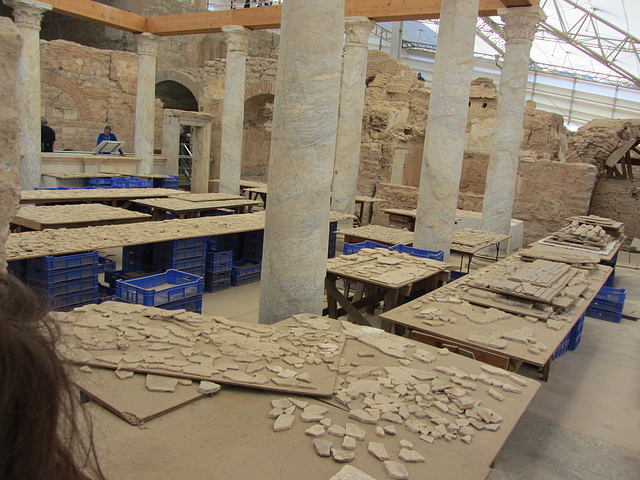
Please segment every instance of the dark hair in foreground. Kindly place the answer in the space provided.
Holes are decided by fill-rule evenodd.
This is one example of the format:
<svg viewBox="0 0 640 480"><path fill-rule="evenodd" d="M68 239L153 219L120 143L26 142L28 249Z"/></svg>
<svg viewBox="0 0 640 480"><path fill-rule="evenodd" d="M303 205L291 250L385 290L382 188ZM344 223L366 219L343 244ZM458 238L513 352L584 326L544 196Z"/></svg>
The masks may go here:
<svg viewBox="0 0 640 480"><path fill-rule="evenodd" d="M64 366L55 349L57 333L48 313L34 293L11 275L0 273L0 480L69 480L104 479L98 465L90 433L90 424L87 418L78 416L78 391L73 388ZM78 419L83 423L83 430L78 426Z"/></svg>

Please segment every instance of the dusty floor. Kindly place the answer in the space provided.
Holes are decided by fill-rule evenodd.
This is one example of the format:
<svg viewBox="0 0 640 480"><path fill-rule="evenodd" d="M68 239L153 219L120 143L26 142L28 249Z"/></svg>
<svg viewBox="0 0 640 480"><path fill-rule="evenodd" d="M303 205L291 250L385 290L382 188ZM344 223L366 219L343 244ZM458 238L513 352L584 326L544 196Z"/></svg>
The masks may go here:
<svg viewBox="0 0 640 480"><path fill-rule="evenodd" d="M544 384L502 450L490 480L590 480L600 479L623 480L640 479L640 338L640 323L625 318L618 324L587 317L581 342L576 351L568 352L553 363L549 382ZM241 321L258 322L259 282L204 296L203 308L205 312ZM617 268L615 288L626 288L629 305L640 304L640 271L629 268ZM519 372L532 378L538 378L538 371L525 366ZM639 264L638 258L628 258L628 253L623 262ZM473 262L479 266L484 262L479 259ZM451 263L456 266L456 260L452 258Z"/></svg>

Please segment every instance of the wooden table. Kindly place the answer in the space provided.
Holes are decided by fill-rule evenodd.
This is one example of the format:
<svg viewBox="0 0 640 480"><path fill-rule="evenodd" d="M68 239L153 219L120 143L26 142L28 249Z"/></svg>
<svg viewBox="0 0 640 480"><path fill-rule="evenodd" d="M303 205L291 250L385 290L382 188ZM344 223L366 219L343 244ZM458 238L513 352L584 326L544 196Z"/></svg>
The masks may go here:
<svg viewBox="0 0 640 480"><path fill-rule="evenodd" d="M265 184L264 186L245 188L243 192L248 194L248 198L252 200L258 200L259 197L266 209L267 190L267 186Z"/></svg>
<svg viewBox="0 0 640 480"><path fill-rule="evenodd" d="M338 230L337 233L344 235L344 239L345 243L360 243L369 240L381 244L391 246L399 244L407 246L412 246L414 237L413 232L387 227L376 225L366 225L366 226L350 229L346 229Z"/></svg>
<svg viewBox="0 0 640 480"><path fill-rule="evenodd" d="M246 189L250 188L265 187L267 186L267 182L262 182L246 180L240 180L239 186L240 188L240 194L242 195Z"/></svg>
<svg viewBox="0 0 640 480"><path fill-rule="evenodd" d="M199 217L202 212L224 209L232 209L237 213L243 213L249 210L250 212L252 206L261 204L259 201L244 199L201 202L196 202L174 198L160 198L158 199L139 199L133 200L133 203L151 208L153 209L152 220L164 220L167 213L175 214L179 219Z"/></svg>
<svg viewBox="0 0 640 480"><path fill-rule="evenodd" d="M453 304L438 302L425 302L419 298L396 309L382 314L381 319L412 329L412 338L436 346L452 346L471 353L476 359L514 372L525 362L542 368L543 381L548 379L553 354L585 311L608 277L611 271L610 267L599 265L591 273L589 287L586 296L579 304L569 307L566 312L570 319L560 331L547 328L544 321L532 323L525 321L523 317L515 315L508 319L488 324L474 323L463 317L453 314L458 319L457 323L450 323L434 326L427 325L415 315L425 306L433 306L447 313ZM546 351L535 354L530 352L527 345L509 342L507 349L502 349L479 345L468 340L470 335L489 335L495 331L506 332L524 327L532 328L539 342L547 347ZM431 293L445 297L463 298L466 293L461 287L465 288L491 268L499 267L499 263L511 260L513 256L502 261L471 273ZM489 307L473 306L480 310L485 310Z"/></svg>
<svg viewBox="0 0 640 480"><path fill-rule="evenodd" d="M395 227L407 228L408 230L413 231L415 230L415 224L417 212L417 209L410 210L394 208L385 208L380 211L389 215L389 220L390 226Z"/></svg>
<svg viewBox="0 0 640 480"><path fill-rule="evenodd" d="M521 394L505 393L505 402L499 402L488 395L486 386L476 381L478 388L468 394L504 418L496 432L476 431L471 444L467 445L458 439L448 442L442 438L430 445L401 425L396 425L398 435L381 438L375 435L375 425L363 424L348 417L348 409L332 399L326 400L223 385L221 391L212 397L194 396L186 405L176 399L174 409L140 427L134 427L93 401L84 406L93 420L94 438L100 463L107 477L125 480L156 480L160 471L165 480L202 479L323 480L329 479L344 466L330 459L319 457L314 451L312 438L303 433L315 423L300 422L300 409L294 411L295 421L291 430L275 433L266 414L272 409L271 401L289 397L327 408L326 418L343 427L348 423L354 423L365 431L364 441L358 441L352 466L379 480L387 478L383 464L366 451L370 441L383 443L394 461L398 461L398 440L407 440L413 443L415 450L425 457L426 463L405 463L411 479L429 478L435 480L480 480L486 478L501 448L540 387L538 382L529 379ZM149 392L144 387L144 376L139 374L128 380L119 380L111 371L106 375L95 367L93 374L79 373L93 380L98 374L101 381L95 388L105 401L126 406L125 411L135 411L161 402L170 403L172 397L180 394ZM435 367L455 368L470 375L482 375L481 363L459 355L439 356L434 348L405 339L408 359L420 348L435 356L435 362L429 365L414 360L410 367L431 373ZM353 337L347 340L342 356L346 365L363 364L381 368L402 367L399 359L387 355ZM339 447L343 440L326 433L322 438ZM196 392L196 382L190 386L179 386L179 390ZM381 387L382 395L394 395L393 388ZM345 383L349 367L338 376ZM338 322L332 322L332 329L342 329ZM440 372L437 378L448 378ZM378 378L368 375L367 380ZM419 420L429 424L429 419Z"/></svg>
<svg viewBox="0 0 640 480"><path fill-rule="evenodd" d="M363 219L364 207L366 203L370 204L382 202L386 202L386 199L375 198L366 196L355 196L355 203L356 211L355 213L357 222L359 226L363 226Z"/></svg>
<svg viewBox="0 0 640 480"><path fill-rule="evenodd" d="M499 261L500 246L501 242L509 239L512 235L504 235L480 230L462 229L454 232L452 241L451 250L462 254L460 261L460 270L462 273L464 254L468 254L467 274L470 270L470 265L475 254L480 251L491 246L496 245L496 261Z"/></svg>
<svg viewBox="0 0 640 480"><path fill-rule="evenodd" d="M248 214L173 220L124 225L104 226L85 228L50 230L16 233L10 234L5 245L7 261L36 258L48 255L62 255L104 249L139 245L167 241L261 230L265 227L265 212L248 213ZM329 223L348 219L352 216L330 212Z"/></svg>
<svg viewBox="0 0 640 480"><path fill-rule="evenodd" d="M115 207L118 202L126 202L133 199L150 198L157 198L168 197L176 194L176 190L172 189L154 188L124 188L120 189L80 189L58 190L32 190L28 191L22 190L21 195L20 204L33 204L37 205L50 204L89 203L108 203Z"/></svg>
<svg viewBox="0 0 640 480"><path fill-rule="evenodd" d="M212 201L233 200L245 200L246 197L239 195L223 193L196 193L185 192L181 193L177 193L174 195L172 195L168 198L176 198L182 200L193 202L208 202Z"/></svg>
<svg viewBox="0 0 640 480"><path fill-rule="evenodd" d="M21 231L21 227L37 230L64 228L76 228L93 226L127 224L147 221L152 217L146 214L100 204L75 204L71 205L35 206L30 205L22 206L12 220L11 223L17 226L11 230L17 232Z"/></svg>
<svg viewBox="0 0 640 480"><path fill-rule="evenodd" d="M325 282L328 306L325 312L331 318L337 318L347 313L352 320L361 325L370 325L365 317L360 313L360 309L373 306L384 300L384 311L392 310L405 298L413 292L422 290L429 291L436 289L440 283L445 282L449 279L449 265L438 261L413 257L393 251L386 251L378 253L361 252L351 255L345 255L329 260ZM345 284L344 294L335 285L339 280L343 280ZM350 297L351 284L356 284L354 295ZM385 330L390 331L391 323L385 325ZM380 262L389 262L389 265ZM342 307L338 310L338 304Z"/></svg>
<svg viewBox="0 0 640 480"><path fill-rule="evenodd" d="M600 263L611 266L615 266L618 252L625 241L627 237L624 235L616 239L610 249L598 251L592 249L582 248L577 244L572 246L566 245L559 245L555 243L549 243L550 236L544 238L535 242L541 245L545 245L573 251L577 251L586 252L598 255L601 258Z"/></svg>

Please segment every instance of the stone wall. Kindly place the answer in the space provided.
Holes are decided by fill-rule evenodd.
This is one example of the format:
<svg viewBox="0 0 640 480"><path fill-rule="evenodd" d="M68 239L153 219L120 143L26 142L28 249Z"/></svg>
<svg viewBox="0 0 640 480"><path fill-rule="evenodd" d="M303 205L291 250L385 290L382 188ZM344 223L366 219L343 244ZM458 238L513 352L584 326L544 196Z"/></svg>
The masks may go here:
<svg viewBox="0 0 640 480"><path fill-rule="evenodd" d="M3 73L3 80L0 86L0 172L0 235L0 274L6 270L6 259L4 247L9 233L9 223L17 211L20 194L19 168L20 156L18 145L18 131L17 100L16 93L17 67L22 44L18 30L11 20L4 18L0 18L0 69Z"/></svg>
<svg viewBox="0 0 640 480"><path fill-rule="evenodd" d="M630 242L634 238L640 238L640 180L631 181L626 179L618 179L601 177L598 181L596 185L589 210L589 214L597 215L618 220L624 223L627 237ZM634 178L638 179L640 176L640 168L635 167Z"/></svg>

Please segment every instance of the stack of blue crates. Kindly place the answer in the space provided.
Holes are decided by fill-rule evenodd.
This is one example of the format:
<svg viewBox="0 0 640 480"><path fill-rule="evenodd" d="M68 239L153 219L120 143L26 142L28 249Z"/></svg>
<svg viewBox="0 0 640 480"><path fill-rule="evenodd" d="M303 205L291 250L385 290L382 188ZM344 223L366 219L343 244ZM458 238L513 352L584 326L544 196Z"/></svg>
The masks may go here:
<svg viewBox="0 0 640 480"><path fill-rule="evenodd" d="M152 264L153 256L153 244L146 244L142 245L139 245L123 247L123 251L122 262L123 268L131 268L143 265L149 266Z"/></svg>
<svg viewBox="0 0 640 480"><path fill-rule="evenodd" d="M254 262L245 258L232 263L231 282L232 286L240 286L259 281L261 273L261 262Z"/></svg>
<svg viewBox="0 0 640 480"><path fill-rule="evenodd" d="M570 333L569 350L575 351L581 340L584 323L585 318L585 314L583 314L573 327Z"/></svg>
<svg viewBox="0 0 640 480"><path fill-rule="evenodd" d="M113 183L113 178L111 177L90 177L88 180L88 186L92 186L102 188L111 187Z"/></svg>
<svg viewBox="0 0 640 480"><path fill-rule="evenodd" d="M172 189L179 189L179 183L178 176L174 175L175 176L170 176L170 178L163 178L159 180L161 180L160 185L161 188Z"/></svg>
<svg viewBox="0 0 640 480"><path fill-rule="evenodd" d="M602 287L602 288L590 305L587 310L587 316L617 323L621 321L624 304L626 297L626 290L607 287Z"/></svg>
<svg viewBox="0 0 640 480"><path fill-rule="evenodd" d="M203 277L205 272L207 237L199 237L197 238L183 239L157 243L153 244L153 252L151 265L163 270L173 269Z"/></svg>
<svg viewBox="0 0 640 480"><path fill-rule="evenodd" d="M565 338L563 340L554 353L553 358L554 360L563 355L569 350L569 348L571 337L571 332L569 332Z"/></svg>
<svg viewBox="0 0 640 480"><path fill-rule="evenodd" d="M244 251L244 241L242 233L236 233L230 234L212 236L207 239L207 251L227 251L231 250L233 253L233 260L238 260L242 259Z"/></svg>
<svg viewBox="0 0 640 480"><path fill-rule="evenodd" d="M250 262L261 263L262 261L262 257L264 238L264 230L259 230L255 231L247 232L246 231L244 241L244 258Z"/></svg>
<svg viewBox="0 0 640 480"><path fill-rule="evenodd" d="M50 297L52 308L58 310L72 309L77 306L98 301L99 296L98 287L99 261L98 250L92 252L58 256L46 256L27 260L26 283L37 293Z"/></svg>
<svg viewBox="0 0 640 480"><path fill-rule="evenodd" d="M328 258L333 258L335 257L337 241L337 234L338 222L330 222L329 236L328 253Z"/></svg>
<svg viewBox="0 0 640 480"><path fill-rule="evenodd" d="M147 180L141 179L137 177L112 177L112 186L115 188L153 188L153 180Z"/></svg>
<svg viewBox="0 0 640 480"><path fill-rule="evenodd" d="M205 289L206 292L216 292L230 288L231 284L231 274L233 259L233 250L222 251L210 250L206 251Z"/></svg>
<svg viewBox="0 0 640 480"><path fill-rule="evenodd" d="M406 246L401 244L399 244L393 247L394 250L400 253L406 253L410 255L423 258L427 258L439 261L444 261L444 251L432 251L424 250Z"/></svg>
<svg viewBox="0 0 640 480"><path fill-rule="evenodd" d="M171 269L163 273L127 280L116 280L116 298L122 301L156 307L169 310L183 309L198 313L202 313L202 296L204 289L204 279L200 276Z"/></svg>
<svg viewBox="0 0 640 480"><path fill-rule="evenodd" d="M377 243L368 240L361 243L345 243L343 247L343 254L347 255L357 253L362 249L369 248L367 249L383 248L389 250L393 250L393 247Z"/></svg>

